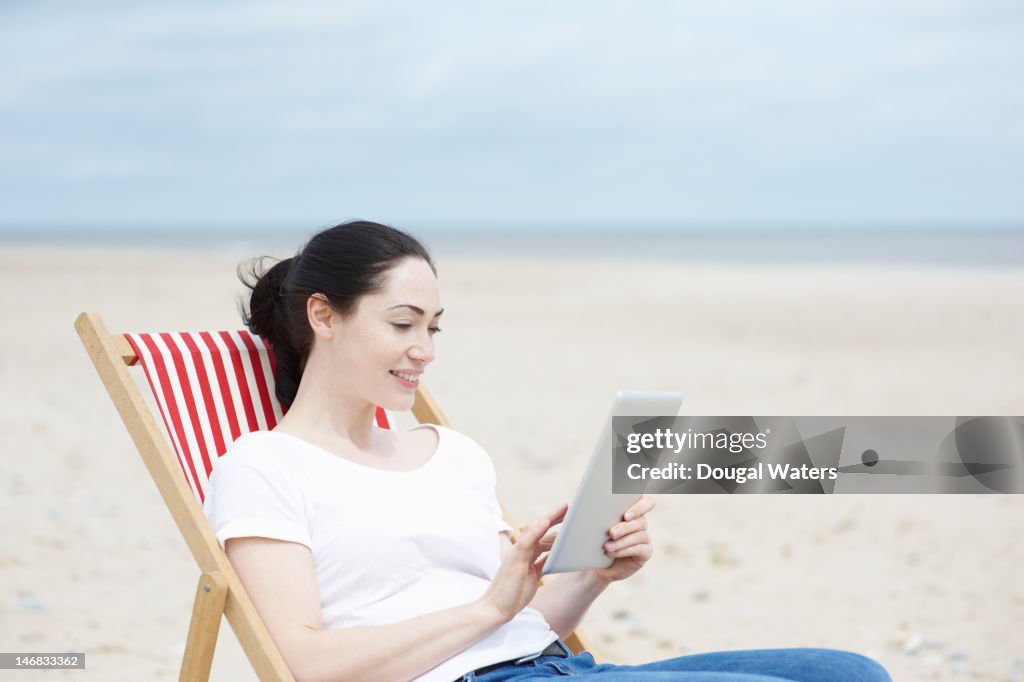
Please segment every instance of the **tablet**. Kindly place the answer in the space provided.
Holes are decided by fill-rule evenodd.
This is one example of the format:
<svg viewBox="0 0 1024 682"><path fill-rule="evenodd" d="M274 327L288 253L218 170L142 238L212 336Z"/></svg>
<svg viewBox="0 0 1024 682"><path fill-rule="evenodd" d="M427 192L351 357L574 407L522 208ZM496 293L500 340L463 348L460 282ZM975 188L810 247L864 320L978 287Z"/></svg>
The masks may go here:
<svg viewBox="0 0 1024 682"><path fill-rule="evenodd" d="M608 538L607 531L620 520L625 512L640 496L634 493L616 494L612 492L612 416L677 416L683 397L681 393L661 392L618 391L578 488L570 505L544 567L543 574L547 574L609 567L614 559L605 555L603 547Z"/></svg>

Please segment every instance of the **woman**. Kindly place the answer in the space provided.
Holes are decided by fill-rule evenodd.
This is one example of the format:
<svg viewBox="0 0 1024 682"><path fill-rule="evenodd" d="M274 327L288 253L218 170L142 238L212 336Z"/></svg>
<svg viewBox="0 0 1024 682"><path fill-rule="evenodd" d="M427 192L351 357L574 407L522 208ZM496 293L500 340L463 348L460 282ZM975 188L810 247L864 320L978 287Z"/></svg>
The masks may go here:
<svg viewBox="0 0 1024 682"><path fill-rule="evenodd" d="M874 661L846 652L814 649L729 652L684 657L637 666L596 665L588 653L573 657L562 643L607 584L633 575L653 554L645 516L655 505L650 497L641 498L610 531L605 553L615 559L609 568L558 575L539 587L540 573L553 537L545 533L564 518L565 504L525 527L513 546L495 496L494 470L486 453L470 439L450 429L426 425L403 432L377 429L372 424L376 405L394 411L410 410L419 380L435 356L434 339L442 313L434 265L422 244L398 230L370 222L351 222L318 232L298 255L254 276L246 324L274 347L276 395L288 411L274 430L242 436L214 468L204 511L287 663L297 680L501 680L583 673L614 680L769 681L882 681L890 679Z"/></svg>

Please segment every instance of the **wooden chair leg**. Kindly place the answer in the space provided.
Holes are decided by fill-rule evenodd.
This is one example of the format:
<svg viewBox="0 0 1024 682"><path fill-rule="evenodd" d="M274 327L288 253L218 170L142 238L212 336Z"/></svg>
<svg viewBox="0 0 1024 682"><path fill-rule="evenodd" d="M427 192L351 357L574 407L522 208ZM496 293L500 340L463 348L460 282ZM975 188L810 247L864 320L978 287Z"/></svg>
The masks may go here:
<svg viewBox="0 0 1024 682"><path fill-rule="evenodd" d="M220 571L203 572L199 580L180 674L178 682L208 682L212 661L228 591L228 580Z"/></svg>
<svg viewBox="0 0 1024 682"><path fill-rule="evenodd" d="M587 640L580 632L578 628L563 641L574 653L578 654L583 651L587 651L594 655L592 650Z"/></svg>

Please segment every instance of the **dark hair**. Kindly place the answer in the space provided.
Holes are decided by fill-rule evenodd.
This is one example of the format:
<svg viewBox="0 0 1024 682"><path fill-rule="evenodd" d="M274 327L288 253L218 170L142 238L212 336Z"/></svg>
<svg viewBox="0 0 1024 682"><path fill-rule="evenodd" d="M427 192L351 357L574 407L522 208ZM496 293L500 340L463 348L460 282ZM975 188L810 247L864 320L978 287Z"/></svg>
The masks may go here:
<svg viewBox="0 0 1024 682"><path fill-rule="evenodd" d="M367 221L352 221L325 229L313 236L295 256L265 267L266 257L257 258L239 268L238 276L250 291L248 309L241 309L243 321L250 331L266 340L271 346L275 360L274 378L277 398L285 408L290 406L296 395L313 339L313 333L307 319L306 307L309 296L319 293L325 296L334 310L343 315L353 313L360 297L377 292L382 288L387 271L401 260L410 257L423 259L437 273L427 249L412 236L389 226Z"/></svg>

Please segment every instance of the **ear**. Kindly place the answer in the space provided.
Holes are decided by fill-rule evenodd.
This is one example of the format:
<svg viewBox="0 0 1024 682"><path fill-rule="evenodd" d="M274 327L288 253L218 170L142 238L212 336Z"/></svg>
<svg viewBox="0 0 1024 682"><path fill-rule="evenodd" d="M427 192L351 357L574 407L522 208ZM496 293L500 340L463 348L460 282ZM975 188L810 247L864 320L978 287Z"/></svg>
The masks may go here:
<svg viewBox="0 0 1024 682"><path fill-rule="evenodd" d="M337 319L333 309L324 295L318 293L310 296L307 300L307 319L315 335L327 339L331 339L337 329Z"/></svg>

